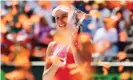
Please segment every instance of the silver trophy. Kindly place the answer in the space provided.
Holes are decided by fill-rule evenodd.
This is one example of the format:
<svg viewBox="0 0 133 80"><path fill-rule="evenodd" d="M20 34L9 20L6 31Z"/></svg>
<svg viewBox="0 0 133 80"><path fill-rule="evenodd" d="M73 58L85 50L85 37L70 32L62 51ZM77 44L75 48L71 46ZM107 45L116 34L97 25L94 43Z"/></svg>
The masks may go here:
<svg viewBox="0 0 133 80"><path fill-rule="evenodd" d="M86 18L90 16L91 15L87 14L84 12L78 9L73 6L71 6L71 9L69 13L68 14L68 24L73 25L71 24L75 24L77 28L79 27Z"/></svg>

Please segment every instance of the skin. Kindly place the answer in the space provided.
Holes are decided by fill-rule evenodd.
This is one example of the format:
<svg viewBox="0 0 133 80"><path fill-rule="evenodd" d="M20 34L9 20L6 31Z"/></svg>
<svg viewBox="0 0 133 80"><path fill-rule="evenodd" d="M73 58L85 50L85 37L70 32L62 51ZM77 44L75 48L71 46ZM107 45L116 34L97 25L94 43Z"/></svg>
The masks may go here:
<svg viewBox="0 0 133 80"><path fill-rule="evenodd" d="M54 14L56 14L55 17L57 28L57 29L59 32L63 32L66 28L67 22L68 13L61 10L59 10Z"/></svg>
<svg viewBox="0 0 133 80"><path fill-rule="evenodd" d="M56 56L51 59L52 54L53 52L51 50L53 46L55 43L56 42L51 42L48 47L47 49L46 56L46 62L45 66L47 67L44 67L44 71L45 70L43 74L43 80L53 80L54 78L54 76L56 72L60 66L64 66L61 64L60 58ZM67 13L63 11L59 10L54 14L56 14L55 17L57 27L56 27L58 31L59 34L66 30L66 27L67 23L66 25L67 21Z"/></svg>
<svg viewBox="0 0 133 80"><path fill-rule="evenodd" d="M60 58L56 56L51 58L52 54L53 53L51 49L52 49L52 48L55 43L56 42L51 42L48 47L47 49L46 56L46 63L44 68L43 77L42 76L43 80L53 80L54 78L54 76L59 67L64 66L61 62ZM88 67L87 69L85 68L83 70L83 67L86 67L90 66L90 62L88 61L85 60L87 59L83 59L85 58L81 56L80 52L83 52L84 50L85 49L77 50L77 47L74 46L75 41L76 41L75 37L74 35L72 41L71 39L72 43L71 41L71 46L72 54L76 63L76 64L79 68L81 72L81 74L85 75L83 76L87 75ZM61 34L67 30L69 29L65 26L67 26L67 21L68 13L60 10L57 10L56 14L55 12L55 17L57 28L58 33L62 33L59 35L62 35L63 38L63 34ZM91 53L89 57L90 59L91 57ZM92 45L91 43L90 45ZM82 47L84 47L83 45ZM78 53L80 54L77 54Z"/></svg>

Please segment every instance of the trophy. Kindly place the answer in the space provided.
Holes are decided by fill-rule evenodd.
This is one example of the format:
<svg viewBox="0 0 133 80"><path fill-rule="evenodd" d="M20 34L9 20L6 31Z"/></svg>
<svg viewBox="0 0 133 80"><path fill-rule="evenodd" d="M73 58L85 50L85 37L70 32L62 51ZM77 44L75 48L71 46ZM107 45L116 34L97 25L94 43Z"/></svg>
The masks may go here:
<svg viewBox="0 0 133 80"><path fill-rule="evenodd" d="M70 25L75 24L78 29L79 27L86 18L90 17L90 14L88 14L78 9L73 6L70 6L70 12L68 12L68 24Z"/></svg>

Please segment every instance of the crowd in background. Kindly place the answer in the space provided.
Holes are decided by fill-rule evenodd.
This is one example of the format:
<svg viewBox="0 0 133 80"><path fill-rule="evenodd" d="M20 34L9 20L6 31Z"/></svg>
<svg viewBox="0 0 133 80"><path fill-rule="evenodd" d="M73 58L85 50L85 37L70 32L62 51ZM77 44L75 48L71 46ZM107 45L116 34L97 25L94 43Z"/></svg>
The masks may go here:
<svg viewBox="0 0 133 80"><path fill-rule="evenodd" d="M133 55L132 57L133 51L133 1L122 1L124 0L116 1L107 1L103 0L99 1L98 0L92 1L85 1L87 0L79 1L45 1L37 0L39 1L34 0L36 1L1 1L1 7L0 12L1 20L0 25L1 23L1 36L0 34L1 40L1 51L2 63L7 64L14 63L16 68L19 73L23 74L23 71L26 72L26 77L28 80L32 80L35 78L29 70L31 67L31 61L45 61L45 53L48 45L53 39L53 38L56 31L55 25L56 26L54 18L51 14L53 9L57 6L61 4L73 5L78 9L88 14L92 14L91 18L89 17L88 19L84 20L82 24L83 26L83 32L84 32L88 33L91 37L93 41L96 46L96 54L98 54L93 57L98 61L132 61L133 59ZM6 75L7 78L14 76L9 75L10 73ZM10 72L13 74L15 74L15 72ZM23 64L27 64L28 65L23 65ZM20 78L22 77L24 76L20 76Z"/></svg>

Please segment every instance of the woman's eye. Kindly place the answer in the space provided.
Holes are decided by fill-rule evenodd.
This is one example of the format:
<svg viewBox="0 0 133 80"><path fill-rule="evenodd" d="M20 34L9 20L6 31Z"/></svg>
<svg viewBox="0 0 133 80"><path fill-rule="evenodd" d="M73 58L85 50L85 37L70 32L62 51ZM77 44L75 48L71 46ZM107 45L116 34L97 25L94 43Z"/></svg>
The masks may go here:
<svg viewBox="0 0 133 80"><path fill-rule="evenodd" d="M69 16L65 15L60 17L55 17L56 20L63 19L68 17Z"/></svg>
<svg viewBox="0 0 133 80"><path fill-rule="evenodd" d="M61 17L65 18L68 17L66 16L68 15L64 16Z"/></svg>
<svg viewBox="0 0 133 80"><path fill-rule="evenodd" d="M66 16L62 16L62 19L66 19L68 17Z"/></svg>
<svg viewBox="0 0 133 80"><path fill-rule="evenodd" d="M55 17L56 20L60 18L59 17Z"/></svg>

